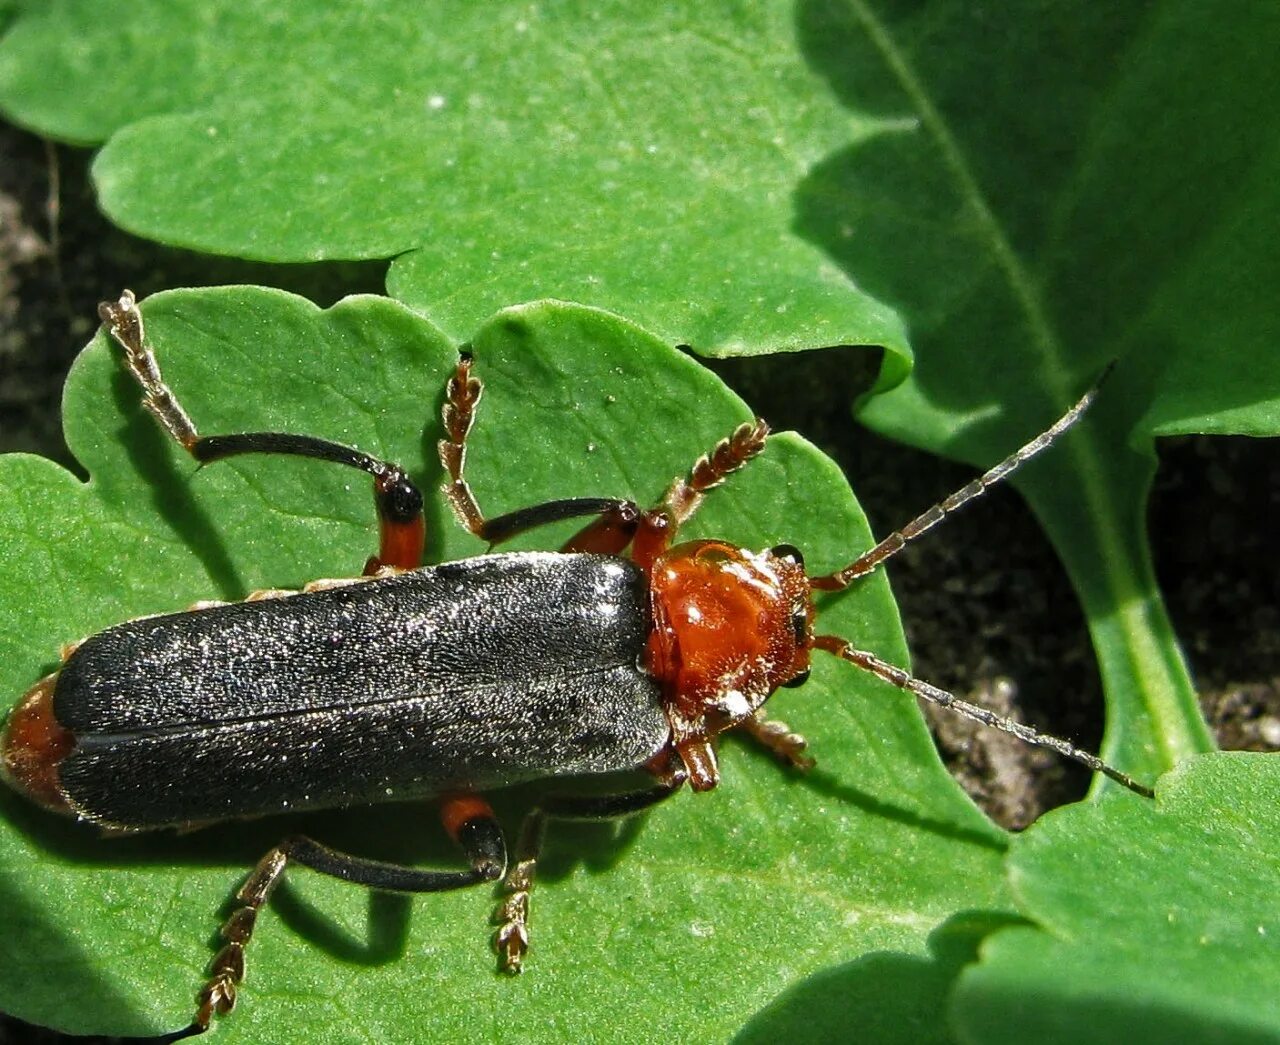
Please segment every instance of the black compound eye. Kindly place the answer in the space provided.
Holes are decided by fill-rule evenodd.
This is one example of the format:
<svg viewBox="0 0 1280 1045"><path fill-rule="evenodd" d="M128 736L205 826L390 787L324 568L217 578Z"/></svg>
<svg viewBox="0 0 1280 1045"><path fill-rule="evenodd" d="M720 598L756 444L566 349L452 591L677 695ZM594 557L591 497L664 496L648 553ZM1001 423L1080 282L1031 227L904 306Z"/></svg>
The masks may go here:
<svg viewBox="0 0 1280 1045"><path fill-rule="evenodd" d="M798 566L803 567L804 563L804 558L802 552L794 546L789 544L780 544L770 549L771 556L791 562Z"/></svg>
<svg viewBox="0 0 1280 1045"><path fill-rule="evenodd" d="M807 682L810 676L810 669L807 668L783 684L783 688L794 688L802 685Z"/></svg>

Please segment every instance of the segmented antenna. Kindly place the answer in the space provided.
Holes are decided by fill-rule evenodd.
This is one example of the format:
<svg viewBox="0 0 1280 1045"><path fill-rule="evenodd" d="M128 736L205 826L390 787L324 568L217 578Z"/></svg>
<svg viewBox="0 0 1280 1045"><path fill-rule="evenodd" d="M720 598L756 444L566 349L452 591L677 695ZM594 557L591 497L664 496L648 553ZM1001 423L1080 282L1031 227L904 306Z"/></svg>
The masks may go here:
<svg viewBox="0 0 1280 1045"><path fill-rule="evenodd" d="M884 680L919 697L987 726L1006 732L1029 744L1049 749L1111 779L1143 797L1154 798L1153 790L1090 753L1056 737L1041 733L1026 725L1001 716L990 710L970 703L914 677L904 670L882 660L870 652L856 649L846 640L835 636L816 636L814 646L856 665Z"/></svg>
<svg viewBox="0 0 1280 1045"><path fill-rule="evenodd" d="M1049 446L1079 421L1096 396L1099 389L1115 364L1110 364L1090 390L1050 427L980 476L925 511L902 528L891 533L870 550L842 569L831 574L810 579L815 590L841 590L859 578L871 573L911 541L919 537L962 506L985 492Z"/></svg>

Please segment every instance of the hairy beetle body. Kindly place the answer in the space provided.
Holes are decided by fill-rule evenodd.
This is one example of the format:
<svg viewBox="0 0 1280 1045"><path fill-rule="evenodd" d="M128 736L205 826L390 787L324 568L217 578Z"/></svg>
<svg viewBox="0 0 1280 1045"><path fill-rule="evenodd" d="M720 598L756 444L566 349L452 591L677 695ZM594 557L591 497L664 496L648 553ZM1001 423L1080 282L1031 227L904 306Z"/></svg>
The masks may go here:
<svg viewBox="0 0 1280 1045"><path fill-rule="evenodd" d="M88 638L69 657L52 686L52 718L76 740L58 767L58 784L68 806L86 819L119 828L144 829L297 809L354 805L461 790L486 790L547 776L599 773L635 768L655 756L670 737L657 683L639 666L648 632L645 582L629 561L607 556L529 552L484 556L318 591L135 620Z"/></svg>

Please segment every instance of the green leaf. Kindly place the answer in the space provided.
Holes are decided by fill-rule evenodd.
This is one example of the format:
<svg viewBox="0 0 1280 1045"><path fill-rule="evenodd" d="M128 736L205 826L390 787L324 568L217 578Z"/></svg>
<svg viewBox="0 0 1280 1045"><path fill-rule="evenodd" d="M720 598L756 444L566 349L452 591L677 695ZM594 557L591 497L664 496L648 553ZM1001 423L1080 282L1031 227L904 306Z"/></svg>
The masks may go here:
<svg viewBox="0 0 1280 1045"><path fill-rule="evenodd" d="M795 183L822 155L880 130L880 122L846 113L799 53L791 4L656 4L634 0L566 5L342 2L319 5L277 0L189 0L153 5L83 0L31 7L0 46L0 103L13 119L59 138L91 144L111 139L94 168L103 207L124 228L170 244L267 261L395 258L388 284L400 300L428 307L451 336L465 337L495 309L514 301L559 297L624 312L665 338L715 355L863 343L889 347L886 387L904 375L910 355L897 316L864 293L793 227Z"/></svg>
<svg viewBox="0 0 1280 1045"><path fill-rule="evenodd" d="M1085 604L1112 715L1103 755L1140 775L1152 775L1211 745L1154 579L1145 532L1145 502L1154 469L1153 435L1200 430L1274 434L1280 427L1280 325L1272 291L1280 277L1280 257L1272 233L1280 216L1275 174L1280 136L1280 83L1271 70L1280 40L1280 7L1236 4L1229 10L1184 0L1140 4L1036 4L1007 17L960 0L922 5L808 0L798 12L806 52L853 111L898 119L904 130L846 148L811 171L798 191L800 232L838 258L850 276L909 316L918 365L907 383L866 405L861 419L894 438L985 467L1039 430L1087 387L1111 360L1119 361L1089 419L1052 454L1053 464L1032 464L1018 481L1066 564Z"/></svg>
<svg viewBox="0 0 1280 1045"><path fill-rule="evenodd" d="M952 1013L964 1041L1038 1043L1273 1042L1280 1039L1280 926L1275 901L1280 883L1280 763L1268 756L1231 754L1192 759L1162 781L1157 805L1120 800L1056 810L1013 841L1009 862L1019 909L1042 927L1004 929L985 943L982 963L962 975Z"/></svg>
<svg viewBox="0 0 1280 1045"><path fill-rule="evenodd" d="M770 707L810 737L821 768L800 780L737 741L723 745L723 785L710 795L681 794L650 816L619 828L553 826L533 903L533 948L522 978L499 976L487 940L493 891L479 888L409 900L372 894L305 871L292 873L258 925L240 1006L217 1031L227 1042L441 1040L650 1040L658 1018L665 1038L723 1041L765 1004L821 967L879 953L925 955L931 931L965 909L1005 909L999 862L1005 843L943 773L912 700L841 663L819 661L807 686L781 692ZM0 457L0 690L16 698L57 663L59 645L132 616L358 571L375 542L367 479L321 462L249 457L197 469L141 409L138 393L101 334L75 364L65 398L67 441L92 478L86 485L40 458ZM60 820L5 791L0 806L0 1009L74 1032L137 1033L177 1029L187 1022L230 895L253 862L286 834L299 830L363 855L427 866L458 866L430 808L410 805L223 825L188 834L101 838L90 827ZM632 325L590 308L546 303L501 311L471 339L485 391L470 447L469 473L485 511L494 514L551 497L619 494L653 504L673 477L750 414L709 372ZM205 433L271 429L318 434L403 463L434 493L436 417L457 349L427 320L383 298L348 298L326 312L280 291L227 288L158 294L142 306L167 379ZM714 535L754 547L794 542L818 571L840 566L871 541L861 514L836 467L796 435L779 435L753 464L711 495L687 535ZM879 578L825 606L822 625L901 663L905 646L886 584ZM431 497L431 551L446 558L480 550ZM531 794L500 797L510 834ZM827 998L828 1020L844 1010L840 997Z"/></svg>
<svg viewBox="0 0 1280 1045"><path fill-rule="evenodd" d="M929 938L928 954L910 954L881 951L823 970L792 987L753 1018L734 1039L735 1045L753 1045L788 1040L836 1043L849 1040L852 1026L857 1028L857 1039L882 1045L948 1045L956 1041L945 1017L946 1000L963 968L975 959L979 940L993 931L1019 918L966 911L940 926Z"/></svg>

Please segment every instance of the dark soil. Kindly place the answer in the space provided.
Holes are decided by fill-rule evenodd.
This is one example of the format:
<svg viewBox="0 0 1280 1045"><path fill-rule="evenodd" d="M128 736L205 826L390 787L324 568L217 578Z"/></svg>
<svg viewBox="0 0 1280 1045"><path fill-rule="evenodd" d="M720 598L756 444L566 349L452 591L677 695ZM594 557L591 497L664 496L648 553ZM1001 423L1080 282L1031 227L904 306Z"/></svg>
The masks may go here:
<svg viewBox="0 0 1280 1045"><path fill-rule="evenodd" d="M174 286L245 282L282 286L326 305L347 293L381 290L381 265L272 266L218 260L156 246L123 233L98 215L88 180L88 154L50 147L22 131L0 127L0 451L30 450L76 468L61 437L59 400L67 368L96 326L96 303L128 285L141 296ZM999 487L896 558L889 571L920 677L1096 751L1104 710L1082 614L1050 545L1015 492ZM1202 704L1224 748L1280 749L1280 547L1277 543L1280 456L1271 440L1189 437L1165 442L1149 517L1155 559L1170 613L1202 692ZM973 471L884 440L852 424L848 406L874 376L873 352L838 349L786 358L716 362L713 367L778 429L796 428L832 455L848 475L877 532L886 532L969 480ZM1049 754L943 713L933 725L950 768L983 808L1005 826L1020 828L1048 809L1082 796L1088 776ZM0 1042L71 1040L0 1020Z"/></svg>

